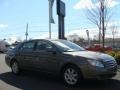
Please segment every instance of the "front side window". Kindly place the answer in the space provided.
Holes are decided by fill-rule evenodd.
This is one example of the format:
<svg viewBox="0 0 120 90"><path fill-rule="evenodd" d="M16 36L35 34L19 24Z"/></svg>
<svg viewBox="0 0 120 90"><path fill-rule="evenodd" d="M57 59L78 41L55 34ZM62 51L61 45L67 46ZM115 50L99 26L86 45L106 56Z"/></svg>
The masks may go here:
<svg viewBox="0 0 120 90"><path fill-rule="evenodd" d="M39 51L43 50L52 49L53 48L52 45L51 45L48 43L43 41L39 41L37 44L36 50Z"/></svg>

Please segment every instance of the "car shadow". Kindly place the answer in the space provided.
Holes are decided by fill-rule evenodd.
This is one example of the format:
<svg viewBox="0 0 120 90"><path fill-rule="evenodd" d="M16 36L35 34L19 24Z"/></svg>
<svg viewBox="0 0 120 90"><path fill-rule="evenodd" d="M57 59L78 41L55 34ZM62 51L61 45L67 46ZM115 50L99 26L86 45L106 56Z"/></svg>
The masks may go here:
<svg viewBox="0 0 120 90"><path fill-rule="evenodd" d="M55 77L48 75L41 74L37 73L31 73L29 72L21 74L23 75L17 76L14 75L10 72L6 72L8 73L4 73L0 74L0 80L1 80L6 83L14 87L24 90L120 90L120 81L118 80L113 79L109 80L99 81L96 80L95 82L95 80L82 82L79 86L75 87L66 86L63 82L61 82L63 81Z"/></svg>

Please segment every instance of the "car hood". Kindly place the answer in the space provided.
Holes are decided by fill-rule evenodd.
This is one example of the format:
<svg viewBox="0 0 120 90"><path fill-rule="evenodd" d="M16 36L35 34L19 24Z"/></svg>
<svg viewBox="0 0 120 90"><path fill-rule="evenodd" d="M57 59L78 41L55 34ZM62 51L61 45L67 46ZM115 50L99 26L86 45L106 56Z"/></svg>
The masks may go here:
<svg viewBox="0 0 120 90"><path fill-rule="evenodd" d="M65 52L65 54L67 54L75 56L84 58L89 59L102 60L110 60L115 59L109 55L97 52L87 51L79 51L77 52Z"/></svg>

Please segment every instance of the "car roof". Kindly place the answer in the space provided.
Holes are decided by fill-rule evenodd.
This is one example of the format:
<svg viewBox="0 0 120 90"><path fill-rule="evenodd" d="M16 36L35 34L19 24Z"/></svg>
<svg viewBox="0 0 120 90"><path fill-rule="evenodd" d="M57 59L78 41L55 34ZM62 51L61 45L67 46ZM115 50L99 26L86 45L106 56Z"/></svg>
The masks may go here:
<svg viewBox="0 0 120 90"><path fill-rule="evenodd" d="M31 39L33 40L24 41L24 42L37 41L66 41L62 39Z"/></svg>

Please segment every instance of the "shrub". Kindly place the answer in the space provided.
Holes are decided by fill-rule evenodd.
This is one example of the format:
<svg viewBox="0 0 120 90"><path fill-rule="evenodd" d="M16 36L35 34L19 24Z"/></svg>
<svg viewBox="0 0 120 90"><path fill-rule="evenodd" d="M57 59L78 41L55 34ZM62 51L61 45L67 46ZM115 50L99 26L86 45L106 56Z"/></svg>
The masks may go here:
<svg viewBox="0 0 120 90"><path fill-rule="evenodd" d="M113 57L117 54L116 53L112 51L110 52L108 52L106 53Z"/></svg>
<svg viewBox="0 0 120 90"><path fill-rule="evenodd" d="M120 54L116 54L114 57L118 65L120 65Z"/></svg>
<svg viewBox="0 0 120 90"><path fill-rule="evenodd" d="M118 51L109 51L111 52L106 52L106 54L108 54L115 58L116 61L119 66L120 64L120 52Z"/></svg>

